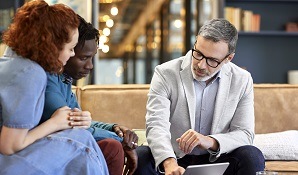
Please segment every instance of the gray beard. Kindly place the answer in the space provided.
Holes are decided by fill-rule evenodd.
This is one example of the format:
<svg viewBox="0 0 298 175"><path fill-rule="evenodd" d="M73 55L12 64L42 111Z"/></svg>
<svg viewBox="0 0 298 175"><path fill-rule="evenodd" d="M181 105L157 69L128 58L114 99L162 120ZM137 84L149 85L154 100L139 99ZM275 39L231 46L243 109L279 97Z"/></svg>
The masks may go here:
<svg viewBox="0 0 298 175"><path fill-rule="evenodd" d="M220 69L217 70L211 74L203 77L199 77L195 74L195 70L194 69L193 64L191 64L191 68L192 74L194 79L198 81L206 81L210 79L216 75L220 70Z"/></svg>

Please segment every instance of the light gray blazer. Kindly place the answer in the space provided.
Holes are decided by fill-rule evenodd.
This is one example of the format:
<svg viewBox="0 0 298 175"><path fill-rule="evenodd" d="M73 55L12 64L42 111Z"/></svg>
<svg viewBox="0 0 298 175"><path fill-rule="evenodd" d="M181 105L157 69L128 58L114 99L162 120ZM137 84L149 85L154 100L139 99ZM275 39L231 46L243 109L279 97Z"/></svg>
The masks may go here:
<svg viewBox="0 0 298 175"><path fill-rule="evenodd" d="M195 93L193 78L191 71L191 50L186 55L157 66L152 79L150 90L148 94L147 110L146 117L146 134L148 143L154 157L157 166L168 157L180 158L185 155L178 147L176 140L179 137L190 128L195 129L195 108L196 104ZM223 153L230 152L236 148L245 145L251 145L253 141L254 131L253 81L250 73L230 62L224 65L221 69L222 76L219 82L219 86L216 98L215 106L210 106L215 108L211 130L211 136L219 142L220 146L220 154L216 156L210 154L210 160L214 161Z"/></svg>

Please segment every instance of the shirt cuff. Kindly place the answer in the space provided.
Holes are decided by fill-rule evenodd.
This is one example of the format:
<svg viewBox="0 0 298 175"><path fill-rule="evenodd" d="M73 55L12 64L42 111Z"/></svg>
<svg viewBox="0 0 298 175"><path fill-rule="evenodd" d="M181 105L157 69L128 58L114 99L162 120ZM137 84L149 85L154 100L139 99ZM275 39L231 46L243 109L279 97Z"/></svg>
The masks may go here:
<svg viewBox="0 0 298 175"><path fill-rule="evenodd" d="M208 149L207 150L208 153L213 156L217 156L220 152L220 145L218 141L219 140L217 140L213 137L209 135L209 137L210 137L214 139L215 139L219 146L217 150L215 151L211 150L210 148Z"/></svg>
<svg viewBox="0 0 298 175"><path fill-rule="evenodd" d="M162 164L163 163L159 164L159 167L158 165L157 169L160 174L165 174L164 168Z"/></svg>
<svg viewBox="0 0 298 175"><path fill-rule="evenodd" d="M217 156L220 152L220 149L219 149L216 151L210 150L212 149L207 149L207 152L213 156Z"/></svg>

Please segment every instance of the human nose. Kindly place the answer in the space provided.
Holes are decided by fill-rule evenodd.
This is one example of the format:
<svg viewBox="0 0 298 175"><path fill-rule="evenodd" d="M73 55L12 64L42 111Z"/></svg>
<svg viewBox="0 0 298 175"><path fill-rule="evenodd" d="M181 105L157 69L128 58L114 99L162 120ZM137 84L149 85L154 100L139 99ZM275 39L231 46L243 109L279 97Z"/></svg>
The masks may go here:
<svg viewBox="0 0 298 175"><path fill-rule="evenodd" d="M88 61L86 63L85 68L87 69L91 69L89 70L93 69L93 66L92 59L88 59Z"/></svg>
<svg viewBox="0 0 298 175"><path fill-rule="evenodd" d="M204 56L198 63L198 67L202 69L207 67L208 66L207 61L207 60Z"/></svg>
<svg viewBox="0 0 298 175"><path fill-rule="evenodd" d="M75 53L73 49L71 52L70 58L71 57L75 56Z"/></svg>

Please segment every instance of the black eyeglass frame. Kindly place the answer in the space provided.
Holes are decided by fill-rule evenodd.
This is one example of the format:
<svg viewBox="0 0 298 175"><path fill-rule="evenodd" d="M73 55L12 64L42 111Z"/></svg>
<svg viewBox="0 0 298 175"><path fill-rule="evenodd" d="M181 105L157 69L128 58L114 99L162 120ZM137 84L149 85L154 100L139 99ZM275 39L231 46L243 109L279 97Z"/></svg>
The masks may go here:
<svg viewBox="0 0 298 175"><path fill-rule="evenodd" d="M192 54L193 58L194 58L199 61L203 60L205 57L207 65L213 68L215 68L219 66L230 54L229 52L221 61L218 61L213 58L207 57L204 55L204 54L197 50L196 49L192 49ZM200 59L196 58L193 53L196 52L200 54L201 56L202 54L202 58ZM216 62L218 64L215 66L213 66L208 63L208 59L209 60ZM195 44L194 47L195 48Z"/></svg>

